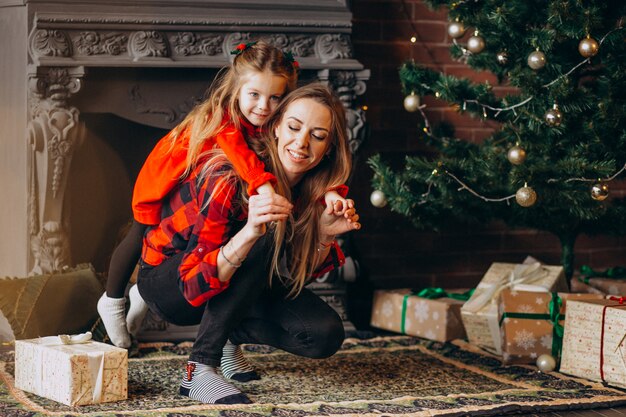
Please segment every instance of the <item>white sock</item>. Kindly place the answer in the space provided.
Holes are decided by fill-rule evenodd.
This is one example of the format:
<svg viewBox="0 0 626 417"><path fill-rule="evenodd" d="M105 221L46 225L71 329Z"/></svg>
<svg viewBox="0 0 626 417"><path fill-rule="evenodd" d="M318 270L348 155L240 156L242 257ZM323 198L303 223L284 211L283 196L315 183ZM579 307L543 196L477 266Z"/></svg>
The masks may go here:
<svg viewBox="0 0 626 417"><path fill-rule="evenodd" d="M126 326L125 310L126 298L111 298L107 296L105 292L98 301L97 308L111 342L116 346L122 348L129 348L131 345L131 339Z"/></svg>
<svg viewBox="0 0 626 417"><path fill-rule="evenodd" d="M207 365L192 361L188 361L185 373L182 379L180 387L180 394L207 404L246 404L251 403L250 399L233 385L225 381L221 376L217 374L215 368Z"/></svg>
<svg viewBox="0 0 626 417"><path fill-rule="evenodd" d="M126 318L126 324L128 332L133 336L136 336L140 329L143 321L148 310L148 306L140 295L136 284L131 287L129 294L130 306Z"/></svg>
<svg viewBox="0 0 626 417"><path fill-rule="evenodd" d="M220 366L224 378L233 379L240 382L247 382L253 380L259 380L260 377L248 362L247 362L239 345L234 344L228 340L224 346Z"/></svg>

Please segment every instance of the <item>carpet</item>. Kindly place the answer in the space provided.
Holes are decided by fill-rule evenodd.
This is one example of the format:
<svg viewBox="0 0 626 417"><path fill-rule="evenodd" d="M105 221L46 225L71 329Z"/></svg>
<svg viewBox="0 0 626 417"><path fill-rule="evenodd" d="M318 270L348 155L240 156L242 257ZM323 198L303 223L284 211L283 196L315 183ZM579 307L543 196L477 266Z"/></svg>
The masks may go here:
<svg viewBox="0 0 626 417"><path fill-rule="evenodd" d="M191 345L187 342L179 344L163 343L141 345L137 357L129 359L129 399L123 402L77 407L70 407L15 389L13 385L14 362L12 350L0 354L0 415L9 417L74 416L115 417L131 416L154 417L258 417L351 416L499 416L511 413L552 411L610 407L626 404L626 391L556 373L540 373L535 366L503 366L498 359L461 341L443 344L405 336L390 336L367 339L347 339L339 352L331 358L323 360L303 359L264 345L245 345L246 356L262 376L262 380L237 385L254 400L255 404L225 406L203 405L177 394L179 379Z"/></svg>

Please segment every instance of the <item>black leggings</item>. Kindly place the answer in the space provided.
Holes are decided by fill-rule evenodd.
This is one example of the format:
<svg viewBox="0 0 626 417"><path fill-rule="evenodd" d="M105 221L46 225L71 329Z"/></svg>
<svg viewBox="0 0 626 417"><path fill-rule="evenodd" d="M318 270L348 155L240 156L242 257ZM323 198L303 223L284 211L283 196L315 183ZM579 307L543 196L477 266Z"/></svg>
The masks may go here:
<svg viewBox="0 0 626 417"><path fill-rule="evenodd" d="M137 264L141 254L144 232L148 226L133 220L128 232L123 239L115 249L110 260L108 274L107 273L106 292L107 296L113 298L122 298L125 294L126 287Z"/></svg>
<svg viewBox="0 0 626 417"><path fill-rule="evenodd" d="M139 272L138 287L141 295L152 310L165 320L177 325L200 325L189 359L211 366L219 366L223 347L227 339L236 344L247 343L270 345L297 355L313 358L325 358L334 354L340 347L345 337L341 319L333 309L309 290L303 289L296 298L286 299L287 289L275 279L271 287L267 284L269 245L273 243L272 239L264 237L257 242L231 280L229 287L200 307L193 307L183 297L178 285L178 268L183 253L170 258L157 267L142 267Z"/></svg>

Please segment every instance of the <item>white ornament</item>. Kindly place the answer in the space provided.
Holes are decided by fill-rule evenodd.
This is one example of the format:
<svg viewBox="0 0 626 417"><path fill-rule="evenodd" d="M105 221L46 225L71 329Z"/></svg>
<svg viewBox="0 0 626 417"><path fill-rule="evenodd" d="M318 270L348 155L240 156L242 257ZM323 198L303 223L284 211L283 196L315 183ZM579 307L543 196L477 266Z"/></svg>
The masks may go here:
<svg viewBox="0 0 626 417"><path fill-rule="evenodd" d="M552 356L548 354L541 354L537 359L536 364L540 371L545 372L550 372L556 369L556 361L553 356Z"/></svg>
<svg viewBox="0 0 626 417"><path fill-rule="evenodd" d="M385 207L387 205L387 201L386 197L383 192L379 190L374 190L376 191L373 191L370 197L370 201L373 206L379 208Z"/></svg>
<svg viewBox="0 0 626 417"><path fill-rule="evenodd" d="M420 105L420 100L419 96L412 92L413 93L411 93L405 97L403 104L406 111L410 112L414 112L418 110Z"/></svg>

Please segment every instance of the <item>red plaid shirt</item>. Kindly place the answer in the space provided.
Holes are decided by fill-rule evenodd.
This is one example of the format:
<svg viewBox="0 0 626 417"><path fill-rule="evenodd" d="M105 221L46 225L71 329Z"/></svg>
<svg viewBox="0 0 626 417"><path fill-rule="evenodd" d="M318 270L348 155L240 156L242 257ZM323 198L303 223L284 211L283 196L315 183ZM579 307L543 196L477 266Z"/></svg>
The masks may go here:
<svg viewBox="0 0 626 417"><path fill-rule="evenodd" d="M187 154L189 139L188 131L183 131L171 151L170 133L159 141L146 160L136 180L133 192L132 204L134 219L143 224L154 225L159 224L162 208L162 202L167 196L180 182L180 178L187 166ZM257 188L266 182L277 183L274 175L265 171L265 167L254 151L249 148L244 138L244 134L249 138L257 138L259 133L257 128L244 119L239 119L244 132L239 131L230 121L230 117L226 113L220 133L205 141L202 149L202 153L216 146L220 147L234 166L235 170L248 184L249 195L255 193Z"/></svg>
<svg viewBox="0 0 626 417"><path fill-rule="evenodd" d="M237 183L228 182L225 176L212 176L199 185L197 180L198 168L191 176L176 188L169 199L164 202L161 223L149 229L144 238L142 261L155 267L176 253L185 252L178 270L179 274L179 285L184 296L192 306L199 306L228 287L229 281L222 282L218 279L217 258L220 249L247 221L247 209L232 205L232 197L240 195ZM335 242L328 256L310 279L316 278L345 263L345 256ZM200 210L208 202L206 207Z"/></svg>

